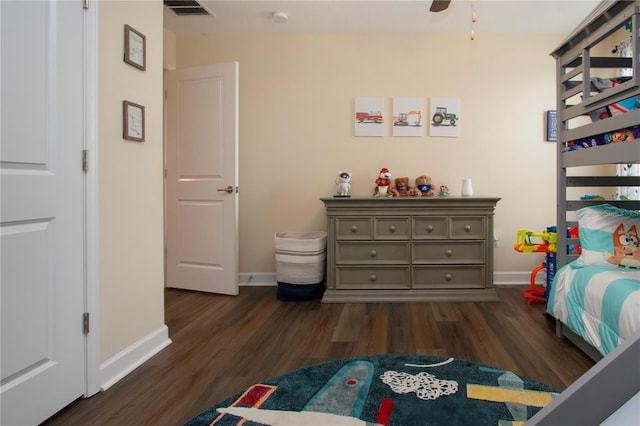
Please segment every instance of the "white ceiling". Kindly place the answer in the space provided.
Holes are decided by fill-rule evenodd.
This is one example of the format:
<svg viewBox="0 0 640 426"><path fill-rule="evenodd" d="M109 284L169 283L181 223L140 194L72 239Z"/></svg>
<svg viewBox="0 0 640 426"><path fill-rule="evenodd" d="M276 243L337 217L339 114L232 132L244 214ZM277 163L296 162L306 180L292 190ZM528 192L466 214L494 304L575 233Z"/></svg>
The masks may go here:
<svg viewBox="0 0 640 426"><path fill-rule="evenodd" d="M475 8L477 20L473 27L477 39L484 34L570 34L598 4L598 0L474 0L453 0L447 10L437 13L429 12L430 0L394 1L372 0L297 0L281 1L261 0L257 1L241 0L228 1L200 0L216 16L178 16L165 7L164 15L165 27L176 34L214 34L339 33L457 33L468 34L472 28L471 13ZM280 23L273 21L272 14L278 10L288 14L288 22Z"/></svg>

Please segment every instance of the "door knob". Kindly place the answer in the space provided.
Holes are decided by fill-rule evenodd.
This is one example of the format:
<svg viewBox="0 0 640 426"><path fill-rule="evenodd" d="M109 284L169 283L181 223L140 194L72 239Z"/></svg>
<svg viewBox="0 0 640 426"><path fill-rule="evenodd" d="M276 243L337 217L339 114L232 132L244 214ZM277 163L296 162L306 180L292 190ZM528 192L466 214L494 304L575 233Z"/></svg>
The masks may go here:
<svg viewBox="0 0 640 426"><path fill-rule="evenodd" d="M217 191L224 191L228 193L233 193L233 187L230 185L225 188L218 188Z"/></svg>

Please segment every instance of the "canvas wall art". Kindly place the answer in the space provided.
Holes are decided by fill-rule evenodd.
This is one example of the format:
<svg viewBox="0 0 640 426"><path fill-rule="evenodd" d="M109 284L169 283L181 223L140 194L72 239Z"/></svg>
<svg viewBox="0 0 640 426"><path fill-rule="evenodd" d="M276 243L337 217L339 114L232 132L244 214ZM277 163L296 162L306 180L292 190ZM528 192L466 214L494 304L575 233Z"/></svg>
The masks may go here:
<svg viewBox="0 0 640 426"><path fill-rule="evenodd" d="M460 137L460 123L461 119L460 112L460 100L453 98L430 98L430 111L429 118L430 136L435 137Z"/></svg>
<svg viewBox="0 0 640 426"><path fill-rule="evenodd" d="M422 110L423 102L421 98L403 98L393 97L393 136L398 136L419 137L423 135Z"/></svg>
<svg viewBox="0 0 640 426"><path fill-rule="evenodd" d="M384 136L384 99L375 97L359 97L355 99L354 128L354 136Z"/></svg>

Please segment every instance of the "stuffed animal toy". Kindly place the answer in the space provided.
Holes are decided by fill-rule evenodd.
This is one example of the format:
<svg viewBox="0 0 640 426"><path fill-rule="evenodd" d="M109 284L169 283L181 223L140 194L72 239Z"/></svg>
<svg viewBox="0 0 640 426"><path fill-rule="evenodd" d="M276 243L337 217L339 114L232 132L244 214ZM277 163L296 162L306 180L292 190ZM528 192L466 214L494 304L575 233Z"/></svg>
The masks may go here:
<svg viewBox="0 0 640 426"><path fill-rule="evenodd" d="M435 192L432 186L430 177L426 175L422 175L417 177L415 181L417 189L419 189L423 196L427 196L430 197L435 195Z"/></svg>
<svg viewBox="0 0 640 426"><path fill-rule="evenodd" d="M400 195L398 191L395 187L389 187L389 188L387 191L387 196L388 198L395 197L399 197Z"/></svg>
<svg viewBox="0 0 640 426"><path fill-rule="evenodd" d="M441 197L448 196L449 194L449 190L447 186L443 185L441 185L439 191L439 196L443 196Z"/></svg>
<svg viewBox="0 0 640 426"><path fill-rule="evenodd" d="M350 182L351 177L352 173L344 171L340 171L337 177L336 176L337 193L336 197L349 197L348 193L351 187Z"/></svg>
<svg viewBox="0 0 640 426"><path fill-rule="evenodd" d="M395 188L399 195L400 196L408 196L409 188L410 190L409 183L409 178L407 177L400 177L395 179Z"/></svg>
<svg viewBox="0 0 640 426"><path fill-rule="evenodd" d="M376 186L374 193L374 196L378 197L379 196L383 196L383 197L387 196L387 192L391 183L391 174L387 168L382 168L379 173L379 177L375 180Z"/></svg>
<svg viewBox="0 0 640 426"><path fill-rule="evenodd" d="M419 188L417 187L412 187L409 189L408 196L411 197L421 197L423 194Z"/></svg>

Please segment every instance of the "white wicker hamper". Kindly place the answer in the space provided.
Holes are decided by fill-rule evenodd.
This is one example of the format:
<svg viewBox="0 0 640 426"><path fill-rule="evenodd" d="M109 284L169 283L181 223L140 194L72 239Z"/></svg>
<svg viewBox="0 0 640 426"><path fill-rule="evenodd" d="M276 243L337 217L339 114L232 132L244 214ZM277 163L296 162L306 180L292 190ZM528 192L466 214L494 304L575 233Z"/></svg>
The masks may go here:
<svg viewBox="0 0 640 426"><path fill-rule="evenodd" d="M318 253L326 250L326 246L327 232L321 232L299 233L289 232L275 232L275 249L276 253L286 254L291 251L294 254L305 254Z"/></svg>
<svg viewBox="0 0 640 426"><path fill-rule="evenodd" d="M278 297L285 300L300 300L321 297L324 290L324 280L326 268L326 246L327 232L302 233L284 232L276 232L275 237L276 276L278 284Z"/></svg>

